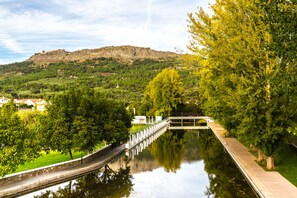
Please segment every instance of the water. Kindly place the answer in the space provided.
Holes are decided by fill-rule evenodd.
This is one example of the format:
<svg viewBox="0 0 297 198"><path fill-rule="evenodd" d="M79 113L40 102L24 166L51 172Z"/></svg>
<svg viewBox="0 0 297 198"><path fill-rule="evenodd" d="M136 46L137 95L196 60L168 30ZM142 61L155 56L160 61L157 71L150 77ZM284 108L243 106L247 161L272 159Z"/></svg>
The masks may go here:
<svg viewBox="0 0 297 198"><path fill-rule="evenodd" d="M49 188L26 195L23 197L35 197L37 198L50 197L138 197L160 198L167 197L180 198L197 197L214 197L227 198L238 197L243 198L256 197L231 159L209 129L199 131L168 131L160 137L148 147L132 159L124 155L120 157L101 169L74 180Z"/></svg>

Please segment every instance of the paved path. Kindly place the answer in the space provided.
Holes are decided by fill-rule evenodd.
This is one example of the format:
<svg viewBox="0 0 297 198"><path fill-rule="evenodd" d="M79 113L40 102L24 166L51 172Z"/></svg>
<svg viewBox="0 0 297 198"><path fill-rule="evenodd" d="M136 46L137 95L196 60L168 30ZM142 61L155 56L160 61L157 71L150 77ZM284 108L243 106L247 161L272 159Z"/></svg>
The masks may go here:
<svg viewBox="0 0 297 198"><path fill-rule="evenodd" d="M42 174L43 175L36 176L9 184L5 185L5 184L0 186L0 197L14 197L47 187L66 181L73 179L102 167L106 164L112 159L118 155L119 155L124 151L125 147L124 145L118 147L113 149L99 157L95 160L91 162L70 168L54 172Z"/></svg>
<svg viewBox="0 0 297 198"><path fill-rule="evenodd" d="M255 162L256 158L250 153L246 147L242 145L239 141L234 138L225 138L224 133L225 131L223 127L218 124L213 122L209 122L210 127L228 152L235 161L243 173L261 197L270 198L297 198L297 188L277 172L271 171L266 171Z"/></svg>

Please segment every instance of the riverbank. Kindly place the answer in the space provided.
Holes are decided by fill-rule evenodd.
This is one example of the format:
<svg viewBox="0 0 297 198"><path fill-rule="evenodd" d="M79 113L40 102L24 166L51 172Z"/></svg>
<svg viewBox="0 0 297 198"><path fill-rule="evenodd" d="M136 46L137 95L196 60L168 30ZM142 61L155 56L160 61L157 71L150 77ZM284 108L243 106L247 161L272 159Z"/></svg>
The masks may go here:
<svg viewBox="0 0 297 198"><path fill-rule="evenodd" d="M223 134L227 131L223 127L213 121L208 123L214 133L235 162L241 171L253 188L257 193L260 197L271 198L277 198L281 197L292 198L297 198L297 188L277 172L273 171L266 171L256 163L256 157L249 153L248 149L240 143L237 139L233 138L225 138Z"/></svg>
<svg viewBox="0 0 297 198"><path fill-rule="evenodd" d="M62 168L56 165L50 166L46 168L37 169L14 174L0 179L0 197L14 197L18 196L34 191L57 184L74 179L89 172L99 169L105 165L114 158L120 155L125 149L125 144L113 149L108 147L90 156L86 156L83 162L79 158L77 162L74 160L75 164L67 162Z"/></svg>

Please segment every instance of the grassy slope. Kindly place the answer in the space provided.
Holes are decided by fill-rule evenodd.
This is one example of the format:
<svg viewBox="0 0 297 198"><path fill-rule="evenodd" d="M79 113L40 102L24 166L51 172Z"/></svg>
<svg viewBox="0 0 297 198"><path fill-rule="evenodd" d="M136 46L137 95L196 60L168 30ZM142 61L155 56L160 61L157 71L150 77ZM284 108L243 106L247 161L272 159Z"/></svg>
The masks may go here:
<svg viewBox="0 0 297 198"><path fill-rule="evenodd" d="M69 154L61 154L60 152L56 151L52 151L48 154L47 154L43 151L42 153L41 151L41 156L35 159L34 161L28 162L22 165L19 165L17 169L14 173L41 167L50 165L58 163L63 162L70 160L70 158ZM73 158L75 159L80 158L86 155L86 153L84 152L73 152ZM106 142L102 142L102 143L97 145L95 149L96 150L98 150L106 146Z"/></svg>
<svg viewBox="0 0 297 198"><path fill-rule="evenodd" d="M33 97L38 98L53 95L53 93L63 91L69 86L82 86L94 87L106 93L109 97L121 100L129 103L134 102L138 102L141 100L145 87L162 69L167 68L174 67L178 69L183 80L186 90L186 96L197 95L196 90L192 89L196 83L196 77L190 68L183 68L180 60L173 59L159 60L136 60L130 65L123 64L112 59L94 59L83 62L54 63L46 67L37 67L28 62L24 62L7 65L0 65L0 72L2 75L0 78L0 91L2 90L3 95L11 96L12 93L22 98L28 98Z"/></svg>
<svg viewBox="0 0 297 198"><path fill-rule="evenodd" d="M22 165L19 165L16 171L14 172L19 172L32 169L50 165L58 163L63 162L70 160L70 156L66 154L62 154L59 152L55 151L51 151L48 155L44 152L41 153L42 155L31 162L28 162ZM85 155L85 153L81 152L73 152L73 158L76 159L81 157Z"/></svg>
<svg viewBox="0 0 297 198"><path fill-rule="evenodd" d="M278 156L276 157L277 161L276 162L278 163L276 167L276 171L277 171L287 179L293 184L296 186L297 186L297 149L290 145L284 145L278 153Z"/></svg>

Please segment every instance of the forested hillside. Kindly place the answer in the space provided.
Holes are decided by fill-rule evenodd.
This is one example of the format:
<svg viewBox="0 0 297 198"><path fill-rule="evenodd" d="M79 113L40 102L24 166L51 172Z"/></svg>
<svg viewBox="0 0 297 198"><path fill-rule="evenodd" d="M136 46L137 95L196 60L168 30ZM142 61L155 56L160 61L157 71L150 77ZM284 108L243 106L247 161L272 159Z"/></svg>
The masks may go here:
<svg viewBox="0 0 297 198"><path fill-rule="evenodd" d="M0 65L0 89L1 95L12 96L15 98L27 98L31 97L38 98L47 98L51 96L56 92L65 90L72 86L81 86L94 87L104 93L109 97L126 101L127 102L140 102L144 92L145 87L151 79L153 79L163 68L175 68L179 71L186 89L186 100L190 99L191 95L197 95L195 89L196 81L194 73L194 69L183 67L182 61L178 58L170 57L155 59L137 59L130 63L124 63L114 58L107 58L102 57L80 62L76 61L51 63L46 66L27 61L5 65Z"/></svg>

